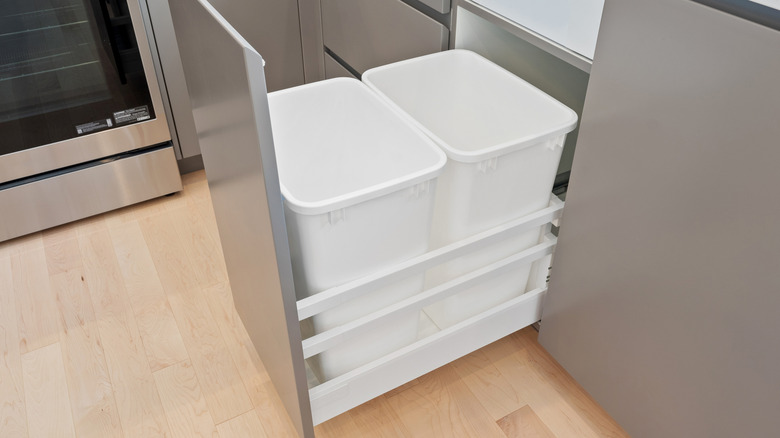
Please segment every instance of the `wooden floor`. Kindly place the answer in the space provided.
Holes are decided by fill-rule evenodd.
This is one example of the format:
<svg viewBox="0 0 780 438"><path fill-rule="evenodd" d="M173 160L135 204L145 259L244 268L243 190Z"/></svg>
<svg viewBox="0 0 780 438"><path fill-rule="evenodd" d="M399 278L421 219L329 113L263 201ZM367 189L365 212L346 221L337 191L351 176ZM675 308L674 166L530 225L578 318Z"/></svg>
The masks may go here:
<svg viewBox="0 0 780 438"><path fill-rule="evenodd" d="M0 438L21 437L171 437L270 438L295 436L293 429L233 307L204 174L200 172L184 176L185 188L181 193L0 244ZM527 328L317 427L317 437L603 437L626 435L537 344L535 331Z"/></svg>

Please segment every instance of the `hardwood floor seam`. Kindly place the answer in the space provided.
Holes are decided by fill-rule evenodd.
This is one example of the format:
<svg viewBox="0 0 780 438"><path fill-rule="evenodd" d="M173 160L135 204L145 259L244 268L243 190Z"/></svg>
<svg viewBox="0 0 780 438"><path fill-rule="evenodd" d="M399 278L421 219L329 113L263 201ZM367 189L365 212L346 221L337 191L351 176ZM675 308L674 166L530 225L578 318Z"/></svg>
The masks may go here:
<svg viewBox="0 0 780 438"><path fill-rule="evenodd" d="M227 419L218 423L215 423L216 426L219 426L221 424L223 424L233 420L239 417L255 410L255 409L254 405L252 408L246 411Z"/></svg>
<svg viewBox="0 0 780 438"><path fill-rule="evenodd" d="M152 371L151 374L153 375L160 372L165 370L173 366L177 366L180 365L185 362L190 362L191 360L190 358L186 358L174 363L172 363L162 368Z"/></svg>

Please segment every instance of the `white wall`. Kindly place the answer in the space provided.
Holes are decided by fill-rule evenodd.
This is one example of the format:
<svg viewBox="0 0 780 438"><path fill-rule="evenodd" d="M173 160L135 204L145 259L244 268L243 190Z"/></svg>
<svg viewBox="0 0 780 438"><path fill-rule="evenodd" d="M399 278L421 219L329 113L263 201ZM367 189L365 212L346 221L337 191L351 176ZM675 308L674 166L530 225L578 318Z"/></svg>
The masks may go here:
<svg viewBox="0 0 780 438"><path fill-rule="evenodd" d="M780 10L780 0L751 0L751 1L776 9Z"/></svg>
<svg viewBox="0 0 780 438"><path fill-rule="evenodd" d="M590 59L593 57L603 6L605 0L473 0L477 3L570 49ZM762 0L766 1L780 1L780 0Z"/></svg>

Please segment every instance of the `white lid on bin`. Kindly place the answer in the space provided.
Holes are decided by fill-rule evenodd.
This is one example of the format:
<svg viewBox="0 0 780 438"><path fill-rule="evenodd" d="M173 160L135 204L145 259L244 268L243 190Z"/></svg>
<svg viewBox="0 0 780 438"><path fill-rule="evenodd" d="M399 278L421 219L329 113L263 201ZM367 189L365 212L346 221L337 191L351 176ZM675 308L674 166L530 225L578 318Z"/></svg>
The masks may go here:
<svg viewBox="0 0 780 438"><path fill-rule="evenodd" d="M502 155L568 133L576 127L577 113L525 81L474 52L457 49L411 59L370 69L362 75L363 81L396 109L400 111L442 147L450 158L457 161L471 163Z"/></svg>
<svg viewBox="0 0 780 438"><path fill-rule="evenodd" d="M281 189L289 208L298 213L311 215L324 213L343 208L435 178L441 172L446 161L446 155L428 138L356 79L336 78L270 93L269 104Z"/></svg>

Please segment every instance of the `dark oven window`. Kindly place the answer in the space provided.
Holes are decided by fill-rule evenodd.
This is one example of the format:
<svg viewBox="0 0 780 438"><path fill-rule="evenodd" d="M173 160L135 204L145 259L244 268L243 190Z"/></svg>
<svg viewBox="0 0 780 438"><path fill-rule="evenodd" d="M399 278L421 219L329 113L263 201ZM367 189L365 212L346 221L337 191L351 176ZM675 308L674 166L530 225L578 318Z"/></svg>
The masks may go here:
<svg viewBox="0 0 780 438"><path fill-rule="evenodd" d="M147 120L155 116L126 0L1 0L0 5L0 140L0 155L6 154Z"/></svg>

